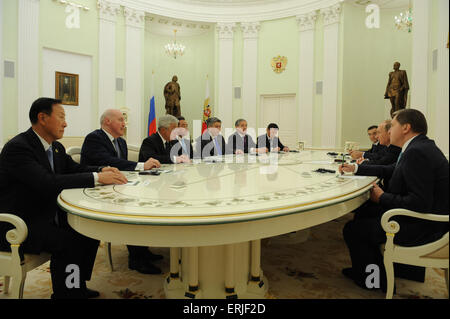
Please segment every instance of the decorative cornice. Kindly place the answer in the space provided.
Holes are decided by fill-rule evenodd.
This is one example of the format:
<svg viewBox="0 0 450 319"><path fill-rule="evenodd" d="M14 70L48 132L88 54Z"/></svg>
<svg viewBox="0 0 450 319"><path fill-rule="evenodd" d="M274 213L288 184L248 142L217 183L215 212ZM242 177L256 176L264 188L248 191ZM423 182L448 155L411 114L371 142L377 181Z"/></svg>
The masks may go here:
<svg viewBox="0 0 450 319"><path fill-rule="evenodd" d="M296 16L296 18L300 32L309 30L313 30L315 27L315 23L318 15L316 10L306 14Z"/></svg>
<svg viewBox="0 0 450 319"><path fill-rule="evenodd" d="M218 24L217 22L216 29L217 30L219 37L219 39L232 39L233 37L234 30L236 25L233 21L233 23L225 23L219 22Z"/></svg>
<svg viewBox="0 0 450 319"><path fill-rule="evenodd" d="M140 10L136 10L126 7L124 9L125 22L126 26L129 26L139 28L144 28L145 14L145 12Z"/></svg>
<svg viewBox="0 0 450 319"><path fill-rule="evenodd" d="M259 22L241 22L241 27L243 34L243 38L246 39L254 39L258 38L258 33L261 27Z"/></svg>
<svg viewBox="0 0 450 319"><path fill-rule="evenodd" d="M115 23L117 15L120 13L120 5L114 2L113 2L106 0L98 0L97 2L97 6L99 13L99 19L109 21Z"/></svg>
<svg viewBox="0 0 450 319"><path fill-rule="evenodd" d="M223 2L216 3L212 2L196 3L192 1L162 0L120 0L121 4L126 7L142 10L150 14L168 17L185 21L209 23L226 22L231 23L233 22L264 21L292 17L335 5L344 0L299 0L267 1L236 2L235 5L227 5Z"/></svg>
<svg viewBox="0 0 450 319"><path fill-rule="evenodd" d="M320 12L323 16L324 20L324 25L329 25L333 24L338 23L340 22L341 8L341 4L339 3L335 5L333 5L333 6L321 9Z"/></svg>

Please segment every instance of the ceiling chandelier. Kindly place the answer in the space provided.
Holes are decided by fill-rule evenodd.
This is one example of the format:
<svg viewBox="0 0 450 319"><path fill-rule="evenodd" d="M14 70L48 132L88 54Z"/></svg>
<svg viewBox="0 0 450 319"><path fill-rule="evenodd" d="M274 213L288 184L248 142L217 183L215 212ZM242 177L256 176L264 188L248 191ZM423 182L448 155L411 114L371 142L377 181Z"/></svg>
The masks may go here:
<svg viewBox="0 0 450 319"><path fill-rule="evenodd" d="M412 29L412 25L413 19L411 5L408 10L404 12L402 12L397 16L394 17L395 25L399 30L406 30L410 33Z"/></svg>
<svg viewBox="0 0 450 319"><path fill-rule="evenodd" d="M179 56L181 56L184 54L185 46L176 42L176 34L177 30L174 30L174 41L165 45L165 49L166 53L167 54L175 59Z"/></svg>

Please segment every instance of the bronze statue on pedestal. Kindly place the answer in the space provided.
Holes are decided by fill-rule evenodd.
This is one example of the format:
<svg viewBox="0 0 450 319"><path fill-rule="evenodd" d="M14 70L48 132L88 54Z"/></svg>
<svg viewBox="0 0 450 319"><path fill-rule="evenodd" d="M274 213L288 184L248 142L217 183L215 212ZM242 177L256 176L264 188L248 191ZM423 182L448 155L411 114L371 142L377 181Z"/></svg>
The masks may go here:
<svg viewBox="0 0 450 319"><path fill-rule="evenodd" d="M395 61L394 66L394 71L389 73L389 78L385 94L385 99L390 99L392 107L390 112L392 117L393 113L401 109L406 108L409 85L407 77L407 74L405 70L400 70L400 63Z"/></svg>
<svg viewBox="0 0 450 319"><path fill-rule="evenodd" d="M164 88L164 96L166 101L165 105L166 113L174 116L177 117L181 116L181 110L180 103L181 97L180 90L180 86L177 82L178 79L176 75L174 75L171 82L167 83Z"/></svg>

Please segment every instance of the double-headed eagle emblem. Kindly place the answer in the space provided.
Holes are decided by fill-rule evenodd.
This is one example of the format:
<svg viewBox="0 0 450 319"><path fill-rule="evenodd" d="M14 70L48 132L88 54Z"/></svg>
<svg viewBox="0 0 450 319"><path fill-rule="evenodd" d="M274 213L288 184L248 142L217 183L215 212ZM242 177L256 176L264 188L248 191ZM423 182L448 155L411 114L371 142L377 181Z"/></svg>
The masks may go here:
<svg viewBox="0 0 450 319"><path fill-rule="evenodd" d="M274 72L279 73L283 72L285 70L287 63L287 57L278 55L277 57L272 58L271 63L272 67Z"/></svg>

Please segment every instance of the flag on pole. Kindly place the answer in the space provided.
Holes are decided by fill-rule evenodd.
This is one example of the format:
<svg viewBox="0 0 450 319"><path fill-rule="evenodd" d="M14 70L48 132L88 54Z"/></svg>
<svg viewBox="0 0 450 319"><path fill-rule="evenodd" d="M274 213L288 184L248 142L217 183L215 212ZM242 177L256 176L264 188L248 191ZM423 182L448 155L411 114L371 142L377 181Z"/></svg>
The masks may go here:
<svg viewBox="0 0 450 319"><path fill-rule="evenodd" d="M155 105L154 86L154 75L153 77L154 72L152 72L151 92L150 105L149 111L148 126L148 136L153 135L151 134L156 133L156 120Z"/></svg>
<svg viewBox="0 0 450 319"><path fill-rule="evenodd" d="M207 75L206 86L206 91L204 103L203 112L202 132L202 134L207 129L206 120L210 118L211 114L210 104L209 85L208 77Z"/></svg>

